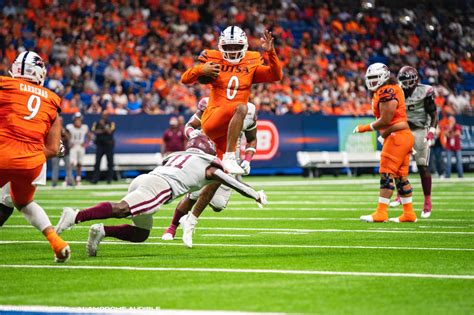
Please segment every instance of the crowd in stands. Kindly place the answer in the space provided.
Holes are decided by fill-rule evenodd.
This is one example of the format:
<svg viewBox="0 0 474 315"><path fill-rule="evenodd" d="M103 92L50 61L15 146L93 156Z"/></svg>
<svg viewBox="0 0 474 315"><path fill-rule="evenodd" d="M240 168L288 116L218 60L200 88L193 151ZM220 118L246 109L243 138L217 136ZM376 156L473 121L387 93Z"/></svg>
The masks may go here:
<svg viewBox="0 0 474 315"><path fill-rule="evenodd" d="M435 85L437 94L436 104L450 113L472 113L474 106L474 65L472 56L474 37L472 24L473 8L467 6L454 8L419 4L412 8L389 8L370 1L270 1L190 0L184 1L162 0L106 0L94 1L82 0L66 1L44 0L0 0L0 74L7 74L11 64L17 54L25 49L37 51L48 64L48 79L44 85L63 97L63 113L106 113L119 115L140 113L155 114L181 114L193 112L200 97L209 95L209 86L196 84L190 87L180 84L181 73L193 64L201 51L206 48L217 48L218 33L228 25L240 25L248 34L250 50L260 50L259 35L267 28L271 29L276 39L277 52L284 65L284 79L279 83L254 86L250 100L258 106L259 112L280 115L286 114L319 113L325 115L365 115L371 113L371 103L363 79L367 65L377 61L386 63L395 74L402 65L413 65L419 70L423 83Z"/></svg>

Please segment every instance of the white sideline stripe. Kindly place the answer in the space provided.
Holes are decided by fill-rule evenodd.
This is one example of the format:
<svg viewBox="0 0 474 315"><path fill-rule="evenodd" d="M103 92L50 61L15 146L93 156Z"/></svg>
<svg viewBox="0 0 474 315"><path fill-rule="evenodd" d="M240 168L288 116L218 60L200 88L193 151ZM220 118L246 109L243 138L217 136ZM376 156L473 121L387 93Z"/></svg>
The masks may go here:
<svg viewBox="0 0 474 315"><path fill-rule="evenodd" d="M278 228L251 228L219 227L199 227L200 230L209 230L236 231L281 231L296 232L329 233L391 233L414 234L440 234L463 235L474 235L474 232L438 231L410 231L400 230L401 228L394 227L393 231L388 229L380 230L374 230L338 229L300 229ZM6 225L1 228L34 228L33 226L29 225ZM89 229L91 226L75 226L74 229ZM153 229L163 230L169 227L153 227ZM399 224L393 226L400 226Z"/></svg>
<svg viewBox="0 0 474 315"><path fill-rule="evenodd" d="M223 244L211 243L194 243L193 246L212 247L233 247L256 248L294 248L317 249L362 249L385 250L410 250L433 251L468 251L466 252L474 251L474 248L464 248L422 247L385 246L372 246L350 245L309 245L287 244L231 244L227 243ZM153 242L133 243L117 241L102 241L100 245L118 245L141 246L153 246L157 245L174 246L183 246L183 243L172 242L168 241L164 242ZM47 241L18 241L14 240L12 241L0 241L0 245L3 244L47 244ZM87 241L68 241L69 244L87 244Z"/></svg>
<svg viewBox="0 0 474 315"><path fill-rule="evenodd" d="M284 314L282 313L256 313L233 311L209 310L168 310L157 307L112 307L108 306L98 307L85 307L41 306L26 306L4 305L0 305L0 314L7 311L14 312L32 312L32 314L39 312L45 312L53 314L58 313L87 314L127 314L150 315L156 314L161 315L179 315L192 314L203 315L207 314L220 315L235 314L233 315L246 314L256 314L260 315L273 314Z"/></svg>
<svg viewBox="0 0 474 315"><path fill-rule="evenodd" d="M459 275L437 274L407 273L393 273L371 272L359 272L337 271L303 270L266 269L241 269L219 268L189 268L167 267L144 267L122 266L106 266L78 265L74 266L70 265L0 265L3 268L11 268L26 269L30 268L37 269L76 269L109 270L145 271L170 271L193 272L228 273L246 273L269 274L281 274L304 275L325 275L371 277L398 277L421 278L450 279L457 279L474 280L474 275Z"/></svg>

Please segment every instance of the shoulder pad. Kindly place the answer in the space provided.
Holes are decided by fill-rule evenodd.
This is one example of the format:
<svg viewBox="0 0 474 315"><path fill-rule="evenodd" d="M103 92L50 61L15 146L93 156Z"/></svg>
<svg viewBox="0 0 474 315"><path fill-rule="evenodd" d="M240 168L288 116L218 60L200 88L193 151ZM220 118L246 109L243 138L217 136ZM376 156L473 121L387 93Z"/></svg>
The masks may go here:
<svg viewBox="0 0 474 315"><path fill-rule="evenodd" d="M263 57L260 52L254 51L247 51L247 52L244 58L244 61L256 62L257 61L263 64Z"/></svg>
<svg viewBox="0 0 474 315"><path fill-rule="evenodd" d="M384 86L380 87L377 93L380 102L387 102L396 99L396 86L392 85L386 85L388 86Z"/></svg>
<svg viewBox="0 0 474 315"><path fill-rule="evenodd" d="M203 50L198 58L198 60L205 63L205 62L212 61L218 61L222 60L222 55L219 51L215 50L212 50L206 49L204 50Z"/></svg>

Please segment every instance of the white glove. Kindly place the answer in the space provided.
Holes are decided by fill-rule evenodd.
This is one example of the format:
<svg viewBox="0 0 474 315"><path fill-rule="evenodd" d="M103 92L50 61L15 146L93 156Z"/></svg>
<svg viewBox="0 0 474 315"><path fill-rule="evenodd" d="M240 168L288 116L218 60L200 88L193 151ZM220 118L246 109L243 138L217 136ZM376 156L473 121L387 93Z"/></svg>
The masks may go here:
<svg viewBox="0 0 474 315"><path fill-rule="evenodd" d="M382 146L384 144L384 140L385 140L382 136L380 136L376 139L379 141L379 144L380 142Z"/></svg>
<svg viewBox="0 0 474 315"><path fill-rule="evenodd" d="M59 151L57 155L57 157L61 158L65 156L66 150L66 149L62 141L63 140L60 140Z"/></svg>
<svg viewBox="0 0 474 315"><path fill-rule="evenodd" d="M430 127L425 138L424 137L424 141L429 148L435 144L435 139L436 129L434 127Z"/></svg>
<svg viewBox="0 0 474 315"><path fill-rule="evenodd" d="M191 139L198 136L202 134L202 131L199 129L195 129L189 133L189 139Z"/></svg>
<svg viewBox="0 0 474 315"><path fill-rule="evenodd" d="M241 167L244 171L243 175L247 175L249 174L251 169L250 162L246 160L243 160L240 165Z"/></svg>
<svg viewBox="0 0 474 315"><path fill-rule="evenodd" d="M353 133L359 133L359 126L357 126L353 129Z"/></svg>
<svg viewBox="0 0 474 315"><path fill-rule="evenodd" d="M262 190L258 191L257 192L259 199L257 201L257 206L258 204L259 208L263 208L264 205L268 204L267 197L264 191Z"/></svg>

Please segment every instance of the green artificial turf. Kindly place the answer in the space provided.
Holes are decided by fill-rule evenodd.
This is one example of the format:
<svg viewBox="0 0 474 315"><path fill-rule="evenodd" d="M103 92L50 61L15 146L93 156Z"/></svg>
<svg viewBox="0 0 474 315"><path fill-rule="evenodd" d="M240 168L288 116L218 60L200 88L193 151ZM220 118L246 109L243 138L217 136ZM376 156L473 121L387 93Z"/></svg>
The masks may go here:
<svg viewBox="0 0 474 315"><path fill-rule="evenodd" d="M269 204L260 211L255 203L234 193L227 209L218 214L207 208L200 220L194 238L194 249L186 249L179 239L169 242L161 241L161 234L170 221L176 201L156 213L151 237L144 244L133 244L105 238L96 258L87 257L85 250L88 228L93 222L83 223L61 235L71 246L74 256L60 269L30 268L34 266L59 266L52 262L52 252L41 234L30 226L17 211L0 231L0 305L35 305L93 307L157 307L169 309L315 313L332 314L474 314L474 182L471 177L462 182L435 180L433 186L433 213L430 219L421 219L415 224L371 224L359 222L359 216L371 213L376 205L378 190L378 177L305 179L297 177L252 177L247 182L267 192ZM57 222L63 206L85 208L103 200L117 201L126 193L126 184L107 186L85 186L80 189L53 189L47 186L37 192L35 200L47 210L53 224ZM423 201L420 184L415 178L414 206L419 214ZM138 267L130 270L110 269L70 269L69 266L101 266ZM443 278L429 278L433 275L454 275L469 276L463 279ZM305 271L354 272L355 274L338 274L304 273ZM130 223L126 220L107 220L106 224ZM401 214L401 207L389 211L391 217Z"/></svg>

